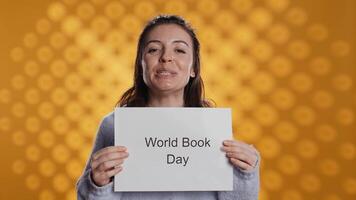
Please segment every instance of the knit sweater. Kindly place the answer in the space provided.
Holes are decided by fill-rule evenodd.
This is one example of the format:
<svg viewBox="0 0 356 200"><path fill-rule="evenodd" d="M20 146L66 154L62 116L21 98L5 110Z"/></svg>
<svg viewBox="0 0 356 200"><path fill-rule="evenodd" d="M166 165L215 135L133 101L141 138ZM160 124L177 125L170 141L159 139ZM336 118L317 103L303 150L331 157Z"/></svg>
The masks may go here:
<svg viewBox="0 0 356 200"><path fill-rule="evenodd" d="M199 199L204 200L254 200L258 199L259 187L259 161L254 169L250 171L245 171L235 167L233 170L233 191L190 191L178 192L174 191L164 192L114 192L113 181L106 185L101 187L95 185L90 176L91 171L90 164L90 160L93 154L99 150L105 147L114 145L114 111L106 116L105 116L100 125L98 131L92 152L87 162L86 166L82 175L79 179L76 186L77 192L77 200L89 200L93 199L98 200L164 200L195 200Z"/></svg>

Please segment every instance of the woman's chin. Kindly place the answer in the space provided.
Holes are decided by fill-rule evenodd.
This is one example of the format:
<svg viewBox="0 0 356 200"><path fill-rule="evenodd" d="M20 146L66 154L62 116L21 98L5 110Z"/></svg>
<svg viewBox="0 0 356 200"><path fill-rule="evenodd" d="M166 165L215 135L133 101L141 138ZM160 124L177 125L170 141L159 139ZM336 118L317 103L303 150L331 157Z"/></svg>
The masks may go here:
<svg viewBox="0 0 356 200"><path fill-rule="evenodd" d="M154 87L154 91L158 93L165 94L174 93L172 92L177 93L175 92L182 90L183 92L184 88L181 88L181 89L175 85L167 84L163 85L159 85Z"/></svg>
<svg viewBox="0 0 356 200"><path fill-rule="evenodd" d="M175 83L169 80L159 79L161 80L153 81L152 84L152 88L154 88L156 90L169 90L174 88L175 86L176 88L176 84L173 84Z"/></svg>

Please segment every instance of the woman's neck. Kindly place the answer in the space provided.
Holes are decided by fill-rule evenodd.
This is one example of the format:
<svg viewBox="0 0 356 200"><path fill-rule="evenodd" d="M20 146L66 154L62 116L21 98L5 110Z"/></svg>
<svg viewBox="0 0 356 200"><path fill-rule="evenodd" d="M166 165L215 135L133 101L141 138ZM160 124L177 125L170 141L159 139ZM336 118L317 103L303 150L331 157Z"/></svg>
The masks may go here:
<svg viewBox="0 0 356 200"><path fill-rule="evenodd" d="M184 107L184 96L183 92L179 92L181 93L169 94L160 94L150 93L149 98L148 105L146 106L151 107Z"/></svg>

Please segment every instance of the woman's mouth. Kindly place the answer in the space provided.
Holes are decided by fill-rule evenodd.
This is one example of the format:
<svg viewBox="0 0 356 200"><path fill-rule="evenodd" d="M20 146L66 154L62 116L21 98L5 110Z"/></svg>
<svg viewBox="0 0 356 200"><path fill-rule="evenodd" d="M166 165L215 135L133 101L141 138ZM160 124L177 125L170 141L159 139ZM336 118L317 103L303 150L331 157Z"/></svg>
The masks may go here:
<svg viewBox="0 0 356 200"><path fill-rule="evenodd" d="M170 77L176 75L176 72L175 72L168 70L157 70L156 73L157 76L160 77Z"/></svg>

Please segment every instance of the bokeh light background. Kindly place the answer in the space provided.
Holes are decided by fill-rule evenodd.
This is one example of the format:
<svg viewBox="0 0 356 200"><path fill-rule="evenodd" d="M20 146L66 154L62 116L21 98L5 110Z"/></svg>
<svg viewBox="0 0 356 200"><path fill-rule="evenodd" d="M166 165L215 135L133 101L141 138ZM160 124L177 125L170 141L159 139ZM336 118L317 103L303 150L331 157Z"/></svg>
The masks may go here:
<svg viewBox="0 0 356 200"><path fill-rule="evenodd" d="M188 19L196 29L202 45L202 68L208 96L216 101L219 107L233 107L234 131L236 138L252 143L260 150L262 156L260 200L299 200L303 199L344 200L356 199L355 140L355 66L356 4L354 0L327 1L323 0L219 0L155 0L151 1L117 0L68 0L34 1L18 0L14 1L1 1L0 6L0 70L0 148L1 152L0 199L37 199L42 200L75 199L75 183L82 171L91 149L98 124L103 116L112 110L121 93L132 84L134 58L138 36L145 22L159 13L173 13L181 15Z"/></svg>

